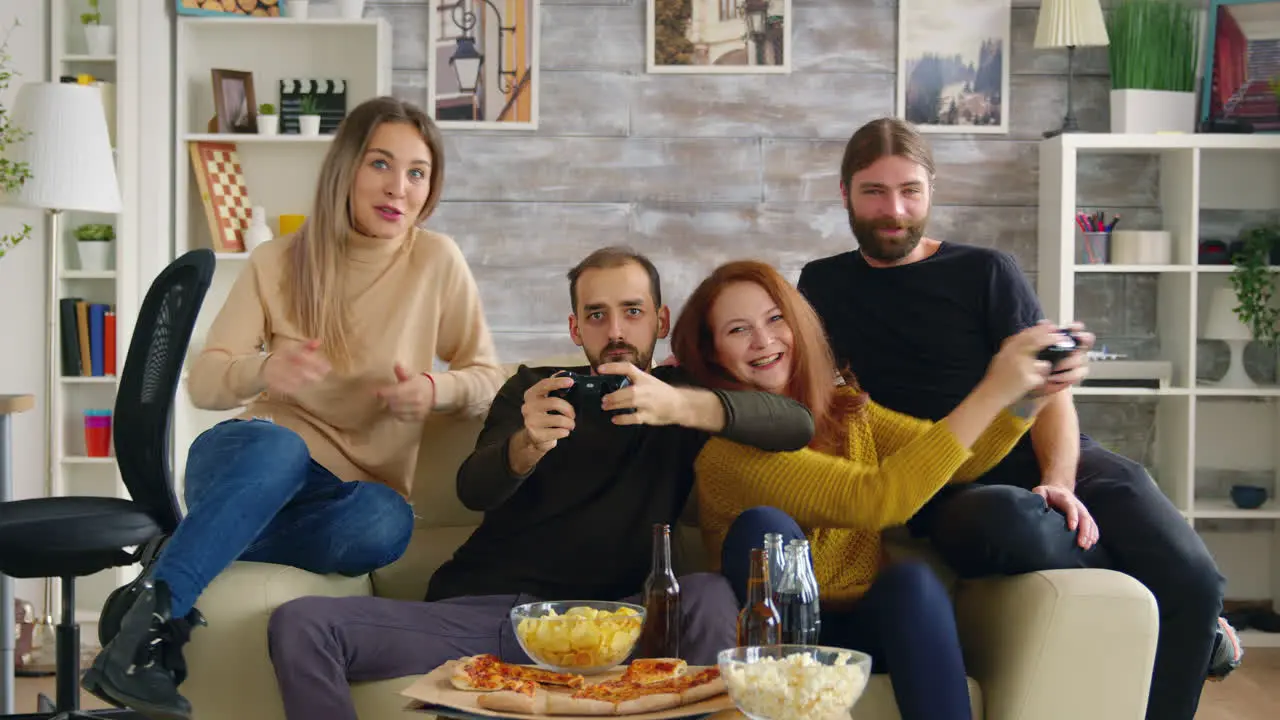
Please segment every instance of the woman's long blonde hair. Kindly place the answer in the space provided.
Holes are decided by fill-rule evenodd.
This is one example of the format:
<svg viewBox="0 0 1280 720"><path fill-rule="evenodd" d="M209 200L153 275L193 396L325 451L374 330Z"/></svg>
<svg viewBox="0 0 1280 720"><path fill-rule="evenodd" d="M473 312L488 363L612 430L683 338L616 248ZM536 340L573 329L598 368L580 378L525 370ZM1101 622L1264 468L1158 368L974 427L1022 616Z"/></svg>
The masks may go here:
<svg viewBox="0 0 1280 720"><path fill-rule="evenodd" d="M319 338L324 353L335 368L348 368L353 354L348 342L350 332L341 267L347 251L347 240L354 227L350 201L355 175L367 151L370 138L380 125L387 122L406 123L419 131L431 154L429 195L415 224L422 224L437 207L442 192L445 161L442 136L436 124L417 106L385 95L366 101L352 110L340 125L322 164L310 215L297 233L291 248L282 288L293 320L306 338Z"/></svg>

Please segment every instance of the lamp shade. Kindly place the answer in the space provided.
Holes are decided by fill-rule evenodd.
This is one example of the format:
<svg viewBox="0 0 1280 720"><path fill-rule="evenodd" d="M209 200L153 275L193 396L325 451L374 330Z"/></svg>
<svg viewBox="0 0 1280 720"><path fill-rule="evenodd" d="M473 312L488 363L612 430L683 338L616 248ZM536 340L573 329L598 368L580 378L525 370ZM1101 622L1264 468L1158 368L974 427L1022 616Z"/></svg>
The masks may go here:
<svg viewBox="0 0 1280 720"><path fill-rule="evenodd" d="M1109 38L1099 0L1043 0L1039 13L1034 48L1101 46L1109 45Z"/></svg>
<svg viewBox="0 0 1280 720"><path fill-rule="evenodd" d="M1211 296L1208 310L1199 336L1206 339L1227 340L1250 340L1254 337L1251 329L1240 320L1233 309L1239 304L1235 291L1230 287L1216 288Z"/></svg>
<svg viewBox="0 0 1280 720"><path fill-rule="evenodd" d="M121 210L121 200L101 93L98 87L66 83L35 82L22 85L18 91L12 112L12 123L29 133L24 140L11 146L8 153L9 160L28 163L31 177L8 198L10 202L24 206L51 210L117 213Z"/></svg>

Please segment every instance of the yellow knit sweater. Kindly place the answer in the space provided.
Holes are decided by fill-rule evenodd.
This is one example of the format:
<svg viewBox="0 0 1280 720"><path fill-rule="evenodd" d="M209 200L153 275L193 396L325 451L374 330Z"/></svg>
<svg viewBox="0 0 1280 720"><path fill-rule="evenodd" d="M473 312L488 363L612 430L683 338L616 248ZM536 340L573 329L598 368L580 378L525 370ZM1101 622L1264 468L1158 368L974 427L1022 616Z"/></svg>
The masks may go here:
<svg viewBox="0 0 1280 720"><path fill-rule="evenodd" d="M699 523L711 562L718 570L721 548L730 523L744 510L761 505L773 506L791 515L803 529L811 545L815 573L823 603L833 607L847 606L866 592L881 564L880 530L905 523L949 481L972 481L1002 460L1032 424L1004 410L970 449L962 446L945 422L936 423L913 418L868 401L863 411L850 418L848 442L844 458L810 449L770 453L715 437L707 442L696 461Z"/></svg>

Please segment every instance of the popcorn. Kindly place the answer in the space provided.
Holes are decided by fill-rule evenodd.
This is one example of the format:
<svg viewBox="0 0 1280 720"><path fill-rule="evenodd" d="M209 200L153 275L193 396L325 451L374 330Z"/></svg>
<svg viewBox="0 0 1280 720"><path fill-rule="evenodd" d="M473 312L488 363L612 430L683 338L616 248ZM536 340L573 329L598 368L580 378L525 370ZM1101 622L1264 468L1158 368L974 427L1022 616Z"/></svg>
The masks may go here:
<svg viewBox="0 0 1280 720"><path fill-rule="evenodd" d="M733 663L724 669L723 676L733 699L742 711L752 717L774 720L847 720L851 709L865 687L867 679L861 667L852 663L852 654L840 653L831 665L824 665L805 653L792 653L783 658L763 658L753 663Z"/></svg>

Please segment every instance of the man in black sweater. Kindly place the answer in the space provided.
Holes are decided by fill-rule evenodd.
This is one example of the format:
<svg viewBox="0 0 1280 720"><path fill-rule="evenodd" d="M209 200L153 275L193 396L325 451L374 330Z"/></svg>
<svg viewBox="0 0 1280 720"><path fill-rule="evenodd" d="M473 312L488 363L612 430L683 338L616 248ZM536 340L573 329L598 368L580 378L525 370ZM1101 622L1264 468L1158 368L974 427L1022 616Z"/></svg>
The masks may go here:
<svg viewBox="0 0 1280 720"><path fill-rule="evenodd" d="M424 603L375 598L302 598L282 605L271 617L268 641L288 718L356 718L347 682L423 674L458 656L492 653L510 662L530 662L515 638L508 611L515 605L536 600L625 600L637 603L651 563L652 525L676 523L691 495L694 459L712 433L774 452L801 449L813 438L813 418L803 404L766 392L708 390L690 386L676 367L650 368L655 344L669 329L669 310L662 305L658 272L647 258L624 248L605 248L590 255L570 272L570 336L584 351L589 364L576 368L520 367L497 394L473 452L458 471L456 492L465 506L485 513L479 528L433 576ZM700 573L680 577L682 601L682 657L692 664L714 664L717 651L736 644L737 600L720 574ZM574 384L557 373L565 369L585 375L626 375L631 385L586 405L553 394Z"/></svg>
<svg viewBox="0 0 1280 720"><path fill-rule="evenodd" d="M939 494L911 523L912 530L928 536L942 557L963 577L1020 573L1045 569L1099 567L1121 570L1142 582L1157 598L1161 623L1147 717L1156 720L1192 720L1206 675L1224 676L1240 661L1233 630L1220 619L1225 582L1201 539L1139 464L1105 449L1080 431L1071 393L1056 393L1018 446L976 484L951 487ZM848 142L841 168L841 191L859 249L809 263L802 271L798 285L822 318L835 352L876 402L917 417L937 420L948 414L979 380L1004 338L1044 319L1037 296L1010 255L994 250L939 241L924 236L934 181L933 157L925 142L907 123L883 118L861 127Z"/></svg>

